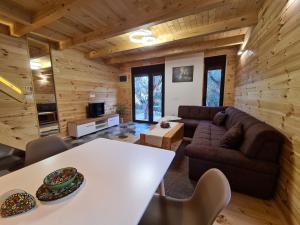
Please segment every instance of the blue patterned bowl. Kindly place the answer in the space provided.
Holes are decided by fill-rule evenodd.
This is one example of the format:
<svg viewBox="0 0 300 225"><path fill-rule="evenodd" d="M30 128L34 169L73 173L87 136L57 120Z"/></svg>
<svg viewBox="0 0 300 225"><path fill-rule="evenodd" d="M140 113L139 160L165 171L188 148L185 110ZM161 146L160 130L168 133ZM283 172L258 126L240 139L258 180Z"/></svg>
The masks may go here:
<svg viewBox="0 0 300 225"><path fill-rule="evenodd" d="M77 175L77 169L72 167L65 167L67 168L62 168L55 171L51 173L44 178L44 184L51 190L56 190L65 188L71 184L75 179Z"/></svg>

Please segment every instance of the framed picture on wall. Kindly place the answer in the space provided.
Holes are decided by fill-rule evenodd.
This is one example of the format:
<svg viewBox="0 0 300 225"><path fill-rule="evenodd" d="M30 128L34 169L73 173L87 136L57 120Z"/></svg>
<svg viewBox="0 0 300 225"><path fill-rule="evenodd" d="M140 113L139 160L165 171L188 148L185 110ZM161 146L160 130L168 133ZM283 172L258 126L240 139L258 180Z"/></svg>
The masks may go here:
<svg viewBox="0 0 300 225"><path fill-rule="evenodd" d="M194 66L182 66L180 67L173 67L172 72L172 81L173 83L182 82L193 82L193 78Z"/></svg>

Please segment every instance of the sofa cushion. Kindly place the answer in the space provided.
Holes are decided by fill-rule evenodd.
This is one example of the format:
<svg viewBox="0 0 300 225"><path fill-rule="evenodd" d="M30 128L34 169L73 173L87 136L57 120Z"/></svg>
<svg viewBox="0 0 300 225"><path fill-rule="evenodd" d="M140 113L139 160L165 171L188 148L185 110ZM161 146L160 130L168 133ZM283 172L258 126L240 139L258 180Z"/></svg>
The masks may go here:
<svg viewBox="0 0 300 225"><path fill-rule="evenodd" d="M201 121L200 120L190 119L182 119L178 122L184 123L184 126L187 127L195 128L195 130Z"/></svg>
<svg viewBox="0 0 300 225"><path fill-rule="evenodd" d="M243 140L243 126L241 123L237 123L228 130L223 136L220 141L220 146L224 148L238 149L240 146Z"/></svg>
<svg viewBox="0 0 300 225"><path fill-rule="evenodd" d="M196 129L198 125L201 121L200 120L188 119L182 119L178 122L184 123L184 135L185 137L189 137L192 138Z"/></svg>
<svg viewBox="0 0 300 225"><path fill-rule="evenodd" d="M213 120L214 116L219 112L225 112L226 107L221 107L221 106L219 107L209 107L210 120Z"/></svg>
<svg viewBox="0 0 300 225"><path fill-rule="evenodd" d="M205 120L212 120L214 116L217 112L223 111L227 108L223 107L212 107L194 106L179 106L178 111L178 116L184 119L188 119Z"/></svg>
<svg viewBox="0 0 300 225"><path fill-rule="evenodd" d="M284 141L284 136L280 133L270 126L266 124L261 122L253 125L246 130L244 135L245 139L240 148L241 152L247 156L247 157L276 162L278 159L281 147Z"/></svg>
<svg viewBox="0 0 300 225"><path fill-rule="evenodd" d="M264 173L271 174L277 174L277 166L273 163L249 158L244 155L239 151L232 149L225 148L212 146L200 145L202 146L192 143L185 148L186 155L192 158L196 159L200 159L208 161L221 163L225 165L229 165L237 167Z"/></svg>
<svg viewBox="0 0 300 225"><path fill-rule="evenodd" d="M194 134L192 142L194 144L200 145L219 146L220 141L223 136L226 132L225 128L223 127L217 126L211 123L213 122L210 121L200 121Z"/></svg>
<svg viewBox="0 0 300 225"><path fill-rule="evenodd" d="M226 129L229 129L237 123L243 123L244 140L240 148L241 152L248 157L263 160L275 162L277 161L280 153L280 150L284 141L284 136L279 132L275 129L269 125L257 119L246 113L232 107L228 107L225 111L228 116L227 116L225 124Z"/></svg>
<svg viewBox="0 0 300 225"><path fill-rule="evenodd" d="M243 125L244 130L246 130L253 125L259 123L261 123L261 121L260 121L246 113L232 107L228 107L225 111L227 115L225 126L227 130L237 123L242 123Z"/></svg>
<svg viewBox="0 0 300 225"><path fill-rule="evenodd" d="M213 116L213 120L212 122L214 125L221 126L225 121L227 114L223 111L216 113L214 117Z"/></svg>

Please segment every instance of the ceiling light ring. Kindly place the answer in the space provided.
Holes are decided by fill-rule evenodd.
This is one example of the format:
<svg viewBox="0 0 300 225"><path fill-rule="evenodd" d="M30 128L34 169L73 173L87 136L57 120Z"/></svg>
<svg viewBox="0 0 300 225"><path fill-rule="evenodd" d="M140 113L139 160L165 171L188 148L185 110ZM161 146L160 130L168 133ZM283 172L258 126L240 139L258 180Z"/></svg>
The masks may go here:
<svg viewBox="0 0 300 225"><path fill-rule="evenodd" d="M152 45L156 43L157 39L155 37L151 36L147 37L144 37L142 38L144 46L145 45Z"/></svg>
<svg viewBox="0 0 300 225"><path fill-rule="evenodd" d="M155 38L150 30L140 29L142 30L135 31L131 33L129 37L130 41L134 43L147 45L151 45L155 43L156 43L156 36Z"/></svg>

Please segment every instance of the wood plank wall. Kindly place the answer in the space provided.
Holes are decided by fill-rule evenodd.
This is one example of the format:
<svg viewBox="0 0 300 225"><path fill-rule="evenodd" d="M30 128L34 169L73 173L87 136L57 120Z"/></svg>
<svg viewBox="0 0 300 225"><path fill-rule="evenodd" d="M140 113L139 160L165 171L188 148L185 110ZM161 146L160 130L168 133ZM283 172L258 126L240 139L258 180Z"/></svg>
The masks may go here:
<svg viewBox="0 0 300 225"><path fill-rule="evenodd" d="M29 92L24 103L21 103L0 92L0 143L24 150L27 142L38 137L39 135L36 109L33 94ZM4 34L0 34L0 75L20 88L25 93L25 87L32 88L32 76L29 64L29 58L27 42L25 38L14 38Z"/></svg>
<svg viewBox="0 0 300 225"><path fill-rule="evenodd" d="M226 55L227 59L226 66L225 78L224 91L224 105L229 106L233 106L235 94L234 90L235 82L235 78L237 59L237 48L233 47L228 48L216 49L213 50L205 51L204 54L205 57L209 57L221 55ZM119 87L118 102L122 104L126 105L127 109L127 113L123 120L128 121L132 121L132 96L131 73L131 68L134 67L153 65L157 64L161 64L165 62L164 58L156 59L138 62L131 64L126 64L122 65L120 69L123 72L119 75L128 75L128 82L124 83L119 82L118 89Z"/></svg>
<svg viewBox="0 0 300 225"><path fill-rule="evenodd" d="M105 102L105 107L106 113L111 113L115 112L115 106L117 102L117 76L120 72L117 68L105 65L105 64L99 61L92 61L85 58L84 54L76 50L70 49L60 51L52 49L51 52L57 103L60 132L62 136L67 136L67 122L73 120L86 118L86 107L89 101L101 102ZM90 98L91 94L96 97Z"/></svg>
<svg viewBox="0 0 300 225"><path fill-rule="evenodd" d="M236 79L236 87L235 106L270 124L285 134L287 139L284 147L281 159L281 172L275 200L279 207L283 212L289 224L294 225L299 224L300 218L300 0L267 0L259 16L259 22L252 32L251 37L246 48L248 50L239 58Z"/></svg>

